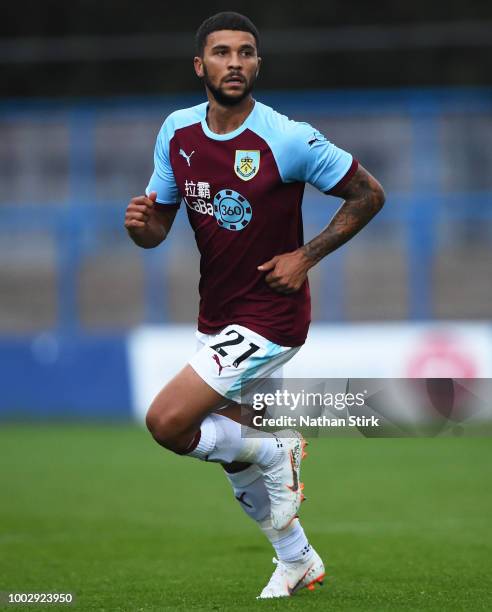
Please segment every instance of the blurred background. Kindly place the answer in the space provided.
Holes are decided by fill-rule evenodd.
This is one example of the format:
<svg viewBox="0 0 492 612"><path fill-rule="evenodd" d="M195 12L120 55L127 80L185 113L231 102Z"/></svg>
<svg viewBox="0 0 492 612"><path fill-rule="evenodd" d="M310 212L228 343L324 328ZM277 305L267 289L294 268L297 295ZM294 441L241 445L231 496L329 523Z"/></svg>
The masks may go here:
<svg viewBox="0 0 492 612"><path fill-rule="evenodd" d="M255 98L294 118L312 123L332 141L353 153L384 185L388 200L381 214L360 235L311 271L314 329L303 353L303 371L293 362L291 372L311 372L313 376L408 377L430 376L485 377L492 376L492 330L490 323L492 248L492 5L486 1L448 2L445 7L419 0L412 3L312 2L300 12L298 2L237 2L233 5L211 2L197 8L148 0L126 6L111 0L20 2L6 4L0 26L0 213L0 352L2 387L0 415L3 419L38 416L119 419L142 414L155 391L184 363L194 349L193 333L198 305L198 256L183 206L168 241L155 251L140 250L128 238L122 225L128 199L143 192L153 168L152 156L156 133L169 111L202 102L205 94L192 69L194 32L204 18L220 10L236 10L249 16L261 30L263 66ZM305 238L310 239L327 223L340 202L307 188L304 204Z"/></svg>

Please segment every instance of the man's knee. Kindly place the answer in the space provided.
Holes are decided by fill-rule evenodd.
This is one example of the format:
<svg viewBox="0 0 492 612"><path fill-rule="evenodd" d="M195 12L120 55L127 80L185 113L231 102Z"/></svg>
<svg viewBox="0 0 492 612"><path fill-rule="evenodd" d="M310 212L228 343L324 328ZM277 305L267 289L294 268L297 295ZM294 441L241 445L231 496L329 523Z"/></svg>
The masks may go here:
<svg viewBox="0 0 492 612"><path fill-rule="evenodd" d="M152 404L146 416L146 426L154 438L159 444L172 451L179 453L183 452L189 442L187 431L188 428L183 417L183 412L175 407L164 407L166 406Z"/></svg>

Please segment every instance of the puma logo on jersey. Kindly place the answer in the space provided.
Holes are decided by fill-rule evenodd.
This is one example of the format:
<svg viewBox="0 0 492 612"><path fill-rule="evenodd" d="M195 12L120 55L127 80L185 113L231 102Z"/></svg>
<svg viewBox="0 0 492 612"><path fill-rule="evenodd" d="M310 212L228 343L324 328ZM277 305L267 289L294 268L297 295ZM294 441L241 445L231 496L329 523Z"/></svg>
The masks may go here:
<svg viewBox="0 0 492 612"><path fill-rule="evenodd" d="M189 167L191 166L191 160L190 162L191 156L196 152L194 151L193 151L189 154L191 155L187 155L183 149L180 149L179 154L185 158Z"/></svg>
<svg viewBox="0 0 492 612"><path fill-rule="evenodd" d="M326 137L319 132L315 131L317 132L313 132L313 136L311 138L308 142L308 145L311 146L315 143L318 142L323 142L327 140Z"/></svg>

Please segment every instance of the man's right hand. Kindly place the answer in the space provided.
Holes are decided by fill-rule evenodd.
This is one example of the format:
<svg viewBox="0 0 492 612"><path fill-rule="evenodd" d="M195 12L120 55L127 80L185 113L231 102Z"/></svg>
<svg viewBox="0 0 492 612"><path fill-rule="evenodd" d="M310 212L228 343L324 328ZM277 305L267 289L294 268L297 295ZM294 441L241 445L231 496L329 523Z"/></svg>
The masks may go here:
<svg viewBox="0 0 492 612"><path fill-rule="evenodd" d="M145 195L132 198L126 210L124 225L131 239L139 246L143 248L153 248L159 245L166 237L170 230L179 207L178 205L171 205L167 206L156 203L157 192L152 191L147 198Z"/></svg>
<svg viewBox="0 0 492 612"><path fill-rule="evenodd" d="M157 192L153 191L148 196L140 196L132 198L126 210L125 221L125 228L130 231L135 228L146 228L153 214L153 209L157 195Z"/></svg>

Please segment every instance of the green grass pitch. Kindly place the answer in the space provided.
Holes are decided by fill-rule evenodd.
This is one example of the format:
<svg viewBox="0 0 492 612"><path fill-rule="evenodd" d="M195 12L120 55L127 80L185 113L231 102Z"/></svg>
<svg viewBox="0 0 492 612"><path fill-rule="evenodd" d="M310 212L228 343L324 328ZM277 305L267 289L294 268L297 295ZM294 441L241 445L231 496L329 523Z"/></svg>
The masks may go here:
<svg viewBox="0 0 492 612"><path fill-rule="evenodd" d="M300 516L311 541L325 560L327 575L325 586L311 593L306 590L287 600L259 601L255 599L273 571L273 550L238 505L219 466L176 456L159 448L142 428L134 426L92 426L2 425L0 431L0 591L43 592L75 592L77 600L73 610L208 610L221 610L446 611L492 610L492 443L486 438L386 439L345 438L312 440L303 471L307 499ZM61 609L55 606L15 606L19 610Z"/></svg>

